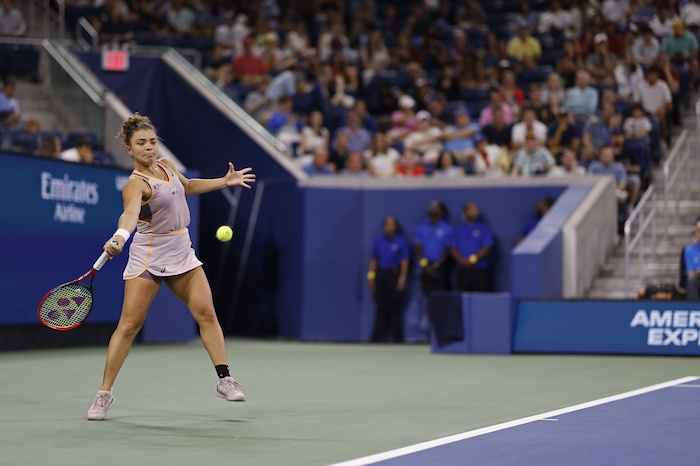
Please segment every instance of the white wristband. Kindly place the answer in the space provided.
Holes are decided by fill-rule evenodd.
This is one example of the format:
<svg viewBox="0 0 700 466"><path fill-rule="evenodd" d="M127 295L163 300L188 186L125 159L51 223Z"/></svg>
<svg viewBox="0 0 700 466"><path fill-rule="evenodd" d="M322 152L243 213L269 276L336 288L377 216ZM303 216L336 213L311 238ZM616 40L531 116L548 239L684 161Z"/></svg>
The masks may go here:
<svg viewBox="0 0 700 466"><path fill-rule="evenodd" d="M125 242L129 239L130 235L130 234L126 229L120 228L116 230L113 236L119 236L123 238Z"/></svg>

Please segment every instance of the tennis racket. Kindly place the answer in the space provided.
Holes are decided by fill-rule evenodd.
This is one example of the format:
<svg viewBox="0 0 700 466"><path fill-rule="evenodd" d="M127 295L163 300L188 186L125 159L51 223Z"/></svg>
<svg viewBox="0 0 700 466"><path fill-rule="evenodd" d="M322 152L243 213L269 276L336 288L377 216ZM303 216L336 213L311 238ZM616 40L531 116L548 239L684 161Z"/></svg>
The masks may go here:
<svg viewBox="0 0 700 466"><path fill-rule="evenodd" d="M50 328L57 330L64 331L73 329L80 325L90 314L94 304L93 282L97 273L109 259L107 252L103 252L89 271L76 279L53 288L43 298L38 307L38 317L41 323ZM90 279L89 286L81 283Z"/></svg>

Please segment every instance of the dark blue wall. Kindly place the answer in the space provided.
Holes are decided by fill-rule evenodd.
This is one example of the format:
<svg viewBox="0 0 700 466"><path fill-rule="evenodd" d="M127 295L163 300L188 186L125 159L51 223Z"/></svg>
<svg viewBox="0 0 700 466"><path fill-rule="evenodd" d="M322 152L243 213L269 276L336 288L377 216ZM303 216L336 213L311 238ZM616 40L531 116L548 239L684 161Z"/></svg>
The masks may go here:
<svg viewBox="0 0 700 466"><path fill-rule="evenodd" d="M461 221L462 205L469 200L479 205L483 218L493 229L495 241L495 286L497 291L508 291L510 287L510 254L517 241L520 229L533 214L536 201L547 196L558 197L566 188L560 186L536 187L437 189L395 189L373 190L316 188L308 187L304 189L303 266L303 290L302 307L304 315L301 337L307 339L365 339L370 333L373 317L372 296L366 286L365 274L374 237L381 232L383 218L390 214L397 216L411 244L416 226L426 218L425 213L430 200L438 199L446 203L450 216L450 221L454 226ZM418 267L413 263L412 280L418 280Z"/></svg>

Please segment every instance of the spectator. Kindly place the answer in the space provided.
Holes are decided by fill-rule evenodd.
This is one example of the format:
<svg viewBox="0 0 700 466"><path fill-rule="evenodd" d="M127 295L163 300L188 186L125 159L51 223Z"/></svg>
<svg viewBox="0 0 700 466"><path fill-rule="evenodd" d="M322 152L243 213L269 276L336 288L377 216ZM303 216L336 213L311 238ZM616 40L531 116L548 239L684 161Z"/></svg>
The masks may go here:
<svg viewBox="0 0 700 466"><path fill-rule="evenodd" d="M509 105L513 111L513 114L518 114L520 109L525 106L525 95L522 89L519 88L516 84L516 80L515 73L511 70L505 70L502 74L502 79L503 83L500 88L500 92L503 97L505 103Z"/></svg>
<svg viewBox="0 0 700 466"><path fill-rule="evenodd" d="M476 149L474 155L469 158L475 173L480 175L493 176L502 176L510 173L510 157L508 151L499 145L494 144L490 144L486 137L482 135L475 136Z"/></svg>
<svg viewBox="0 0 700 466"><path fill-rule="evenodd" d="M673 123L680 126L681 124L681 101L683 96L681 92L680 81L680 73L677 67L672 66L670 58L668 54L664 52L660 53L656 63L659 70L659 79L665 82L669 87L672 97L672 107L671 111Z"/></svg>
<svg viewBox="0 0 700 466"><path fill-rule="evenodd" d="M433 177L446 178L457 178L464 177L465 173L464 169L458 165L457 160L453 153L447 150L442 150L438 157L436 167L432 174Z"/></svg>
<svg viewBox="0 0 700 466"><path fill-rule="evenodd" d="M605 19L610 22L616 24L624 24L627 20L631 12L630 7L630 2L627 0L603 0L601 8L601 12Z"/></svg>
<svg viewBox="0 0 700 466"><path fill-rule="evenodd" d="M450 253L449 248L452 243L452 236L453 230L450 224L445 221L446 211L444 205L439 201L432 201L428 208L428 219L418 225L415 232L414 240L417 260L421 270L421 284L423 293L426 298L436 291L448 291L450 286Z"/></svg>
<svg viewBox="0 0 700 466"><path fill-rule="evenodd" d="M348 138L348 150L351 152L363 152L370 149L372 141L372 134L366 129L361 126L361 118L357 113L351 112L348 116L346 126L339 128L336 132L333 144L335 147L335 141L340 133L346 134Z"/></svg>
<svg viewBox="0 0 700 466"><path fill-rule="evenodd" d="M525 145L526 136L531 135L533 136L538 145L544 145L547 139L547 127L545 124L538 120L535 111L531 108L526 108L523 113L523 117L522 121L513 125L512 132L512 145L515 150Z"/></svg>
<svg viewBox="0 0 700 466"><path fill-rule="evenodd" d="M364 166L364 161L362 152L350 152L347 158L345 168L342 169L339 174L344 177L365 178L369 177L368 173Z"/></svg>
<svg viewBox="0 0 700 466"><path fill-rule="evenodd" d="M507 149L510 149L512 141L512 127L510 124L506 124L503 111L500 107L496 107L492 112L493 120L490 124L482 127L482 134L490 143L495 144Z"/></svg>
<svg viewBox="0 0 700 466"><path fill-rule="evenodd" d="M376 133L379 129L379 125L377 121L368 111L366 102L363 100L357 100L354 105L352 109L359 117L361 122L361 126L368 130L372 135Z"/></svg>
<svg viewBox="0 0 700 466"><path fill-rule="evenodd" d="M37 156L50 159L59 159L61 152L61 141L59 137L53 136L43 136L40 141L39 148L37 152Z"/></svg>
<svg viewBox="0 0 700 466"><path fill-rule="evenodd" d="M561 164L554 167L549 171L548 176L558 178L562 177L581 176L586 174L585 168L579 165L578 162L575 151L569 148L564 148L560 156Z"/></svg>
<svg viewBox="0 0 700 466"><path fill-rule="evenodd" d="M536 66L542 54L540 42L530 34L530 30L526 27L522 25L516 29L516 36L509 41L507 45L507 54L517 59L525 68L531 68Z"/></svg>
<svg viewBox="0 0 700 466"><path fill-rule="evenodd" d="M564 89L562 85L562 78L558 73L554 72L549 74L546 82L544 87L542 88L541 101L542 104L548 105L550 102L551 95L556 95L559 102L564 102L565 97L565 93Z"/></svg>
<svg viewBox="0 0 700 466"><path fill-rule="evenodd" d="M382 132L377 132L374 137L373 141L372 148L368 153L368 168L369 172L373 177L382 178L390 178L396 175L398 162L401 156L397 150L389 146L389 141L387 135Z"/></svg>
<svg viewBox="0 0 700 466"><path fill-rule="evenodd" d="M195 26L196 16L194 12L184 4L184 0L172 0L167 15L167 21L172 33L179 36L187 36L194 35L196 32Z"/></svg>
<svg viewBox="0 0 700 466"><path fill-rule="evenodd" d="M349 142L348 133L338 133L334 144L331 149L329 162L335 167L335 171L338 172L344 168L346 164L350 151L348 146Z"/></svg>
<svg viewBox="0 0 700 466"><path fill-rule="evenodd" d="M649 149L648 142L645 148L626 143L625 130L619 126L612 129L612 145L614 160L622 164L625 169L627 176L627 182L628 202L629 206L633 208L638 199L641 187L642 177L642 172L648 170L649 160ZM645 149L646 155L641 155Z"/></svg>
<svg viewBox="0 0 700 466"><path fill-rule="evenodd" d="M573 18L570 11L561 8L561 4L559 0L552 0L550 3L550 9L545 11L540 14L538 32L541 34L564 34L565 31L573 27Z"/></svg>
<svg viewBox="0 0 700 466"><path fill-rule="evenodd" d="M449 65L445 65L442 70L442 72L436 86L436 92L445 96L448 101L454 101L459 100L460 96L459 80L455 74L455 70L453 66Z"/></svg>
<svg viewBox="0 0 700 466"><path fill-rule="evenodd" d="M319 146L314 152L312 161L301 168L308 176L325 176L332 175L335 171L333 166L328 161L328 150Z"/></svg>
<svg viewBox="0 0 700 466"><path fill-rule="evenodd" d="M254 40L249 37L244 39L243 44L244 49L243 53L236 57L233 63L233 72L243 85L248 86L253 86L265 78L269 70L268 64L260 57L253 54L252 49Z"/></svg>
<svg viewBox="0 0 700 466"><path fill-rule="evenodd" d="M100 42L105 43L119 44L133 40L134 34L125 21L124 15L121 8L115 3L110 9L105 21L95 20L96 28L99 33Z"/></svg>
<svg viewBox="0 0 700 466"><path fill-rule="evenodd" d="M689 301L700 301L700 222L696 222L695 229L695 233L693 237L693 241L684 248L683 255L685 265L686 287L686 299Z"/></svg>
<svg viewBox="0 0 700 466"><path fill-rule="evenodd" d="M561 77L565 87L568 88L574 85L577 72L583 69L584 65L584 60L579 46L574 41L568 40L563 43L563 55L557 59L557 71Z"/></svg>
<svg viewBox="0 0 700 466"><path fill-rule="evenodd" d="M537 201L535 205L535 214L527 220L520 232L518 239L518 243L522 242L536 227L539 222L546 214L556 201L556 199L552 197L546 197Z"/></svg>
<svg viewBox="0 0 700 466"><path fill-rule="evenodd" d="M665 141L670 147L670 133L668 129L667 118L667 114L672 108L672 96L669 86L663 81L659 80L659 70L657 66L653 65L648 68L646 80L639 84L634 95L634 100L640 103L645 111L649 114L654 116L659 120L660 138Z"/></svg>
<svg viewBox="0 0 700 466"><path fill-rule="evenodd" d="M388 68L389 62L389 52L380 30L372 30L369 34L365 45L360 52L363 70L362 76L364 85L368 86L371 82L373 77L383 72Z"/></svg>
<svg viewBox="0 0 700 466"><path fill-rule="evenodd" d="M494 243L492 231L489 226L480 219L480 212L475 202L469 202L463 207L464 222L455 228L450 250L452 257L457 264L456 277L456 290L464 292L490 292L490 284L489 269L490 265L489 256Z"/></svg>
<svg viewBox="0 0 700 466"><path fill-rule="evenodd" d="M503 101L503 97L498 89L492 89L489 93L489 104L480 111L479 124L483 129L485 127L494 121L494 109L501 109L504 125L511 125L513 122L513 113L511 107Z"/></svg>
<svg viewBox="0 0 700 466"><path fill-rule="evenodd" d="M375 238L367 275L368 287L373 290L376 307L374 323L370 341L375 342L381 341L384 333L390 327L394 343L403 341L403 324L401 300L405 287L409 264L409 248L406 240L401 233L398 222L394 216L387 216L383 223L384 234Z"/></svg>
<svg viewBox="0 0 700 466"><path fill-rule="evenodd" d="M594 36L595 50L586 59L586 68L590 75L592 81L597 84L613 84L613 79L614 68L617 61L617 56L608 50L608 36L604 33L599 33Z"/></svg>
<svg viewBox="0 0 700 466"><path fill-rule="evenodd" d="M552 155L557 159L565 149L572 149L574 153L578 153L581 141L579 132L567 107L561 107L557 116L557 120L550 124L547 134L547 145Z"/></svg>
<svg viewBox="0 0 700 466"><path fill-rule="evenodd" d="M231 68L231 57L226 55L225 56L226 50L223 46L216 44L212 49L211 56L206 59L203 63L203 67L202 71L205 76L212 80L218 79L222 68L229 68L229 72L232 78L233 74Z"/></svg>
<svg viewBox="0 0 700 466"><path fill-rule="evenodd" d="M231 10L224 13L223 18L224 22L216 27L214 33L214 39L216 46L221 47L223 50L225 56L232 58L240 49L242 38L238 36L236 26L236 19L234 11Z"/></svg>
<svg viewBox="0 0 700 466"><path fill-rule="evenodd" d="M427 109L432 117L432 124L442 129L455 123L455 114L447 110L446 105L445 97L439 94L434 94L427 100Z"/></svg>
<svg viewBox="0 0 700 466"><path fill-rule="evenodd" d="M511 30L516 30L517 27L524 26L528 28L529 30L534 31L539 29L539 20L538 13L533 11L529 0L524 0L520 2L520 11L516 15L511 26Z"/></svg>
<svg viewBox="0 0 700 466"><path fill-rule="evenodd" d="M329 130L323 126L323 114L319 111L316 110L311 113L309 120L309 124L302 129L299 150L300 154L312 154L317 148L321 147L327 150L329 146Z"/></svg>
<svg viewBox="0 0 700 466"><path fill-rule="evenodd" d="M300 123L297 117L292 110L292 99L288 95L280 99L276 109L272 113L268 122L268 129L279 139L288 146L290 157L294 154L293 146L300 141L299 127Z"/></svg>
<svg viewBox="0 0 700 466"><path fill-rule="evenodd" d="M592 174L613 175L616 182L616 192L619 204L624 204L627 199L627 177L625 168L621 163L615 162L613 150L611 146L606 146L600 149L599 159L592 162L587 171ZM621 211L622 216L626 216L626 209Z"/></svg>
<svg viewBox="0 0 700 466"><path fill-rule="evenodd" d="M422 110L417 115L419 122L418 129L405 137L403 146L420 156L421 162L428 164L435 163L442 147L441 139L442 135L442 131L438 127L433 125L431 116L428 111Z"/></svg>
<svg viewBox="0 0 700 466"><path fill-rule="evenodd" d="M92 143L86 139L79 139L76 143L74 148L66 149L60 153L59 158L62 160L75 163L92 164L94 159Z"/></svg>
<svg viewBox="0 0 700 466"><path fill-rule="evenodd" d="M691 85L696 86L698 81L698 42L696 36L690 32L685 30L685 26L681 20L674 20L672 28L673 34L664 38L662 42L661 50L669 54L673 63L677 65L685 65L689 66L690 74L690 81Z"/></svg>
<svg viewBox="0 0 700 466"><path fill-rule="evenodd" d="M404 95L399 98L399 109L395 111L391 114L391 129L388 134L392 141L401 141L405 138L407 134L418 129L418 120L414 110L416 103L414 99L408 95Z"/></svg>
<svg viewBox="0 0 700 466"><path fill-rule="evenodd" d="M595 113L598 106L598 91L589 85L590 81L590 75L586 70L581 70L576 73L576 83L575 87L569 88L566 93L565 105L571 112L576 120L583 120L589 117Z"/></svg>
<svg viewBox="0 0 700 466"><path fill-rule="evenodd" d="M618 119L615 115L613 105L608 102L604 102L599 115L593 115L586 120L583 127L581 139L583 147L582 149L583 165L587 167L590 162L596 155L601 148L611 144L611 129L619 124Z"/></svg>
<svg viewBox="0 0 700 466"><path fill-rule="evenodd" d="M525 141L525 145L516 152L511 173L515 175L531 176L536 175L545 175L555 165L555 161L549 151L543 146L539 145L534 134L528 133Z"/></svg>
<svg viewBox="0 0 700 466"><path fill-rule="evenodd" d="M424 177L426 173L424 167L419 162L419 157L413 151L406 149L403 154L400 165L398 166L396 176L404 178L417 178Z"/></svg>
<svg viewBox="0 0 700 466"><path fill-rule="evenodd" d="M2 92L0 94L0 123L3 127L11 129L19 126L22 114L18 100L14 96L16 85L15 81L11 80L6 80L4 84Z"/></svg>
<svg viewBox="0 0 700 466"><path fill-rule="evenodd" d="M474 152L475 144L474 138L479 134L480 129L478 124L472 123L466 109L462 108L456 111L456 120L455 124L447 127L442 134L445 148L456 155L458 159L462 160Z"/></svg>
<svg viewBox="0 0 700 466"><path fill-rule="evenodd" d="M2 7L0 10L0 36L11 37L18 37L26 35L26 23L21 11L13 6L13 0L2 0Z"/></svg>
<svg viewBox="0 0 700 466"><path fill-rule="evenodd" d="M479 3L473 0L462 0L461 4L457 9L457 21L460 28L463 29L484 25L486 21L486 15L483 9Z"/></svg>
<svg viewBox="0 0 700 466"><path fill-rule="evenodd" d="M297 91L297 81L304 79L304 71L300 66L295 66L290 69L280 72L270 79L267 75L259 79L269 81L269 84L266 89L265 94L271 102L277 102L284 96L288 96L293 97Z"/></svg>
<svg viewBox="0 0 700 466"><path fill-rule="evenodd" d="M255 89L246 95L243 106L245 110L259 122L264 125L267 125L273 112L273 101L267 96L267 91L270 81L269 77L265 76L260 79Z"/></svg>
<svg viewBox="0 0 700 466"><path fill-rule="evenodd" d="M615 67L614 75L617 86L617 96L621 99L628 101L632 99L634 91L644 79L644 73L642 67L638 65L632 52L628 50L624 54L622 58Z"/></svg>
<svg viewBox="0 0 700 466"><path fill-rule="evenodd" d="M700 0L690 0L681 8L680 13L680 18L685 25L689 27L700 27Z"/></svg>
<svg viewBox="0 0 700 466"><path fill-rule="evenodd" d="M651 28L645 25L640 28L640 36L634 42L632 49L632 54L636 62L646 67L655 62L660 52L660 45L658 41L654 36Z"/></svg>
<svg viewBox="0 0 700 466"><path fill-rule="evenodd" d="M673 32L672 26L677 17L675 14L672 15L667 4L660 3L658 6L654 15L649 23L649 26L657 38L662 38L671 35Z"/></svg>

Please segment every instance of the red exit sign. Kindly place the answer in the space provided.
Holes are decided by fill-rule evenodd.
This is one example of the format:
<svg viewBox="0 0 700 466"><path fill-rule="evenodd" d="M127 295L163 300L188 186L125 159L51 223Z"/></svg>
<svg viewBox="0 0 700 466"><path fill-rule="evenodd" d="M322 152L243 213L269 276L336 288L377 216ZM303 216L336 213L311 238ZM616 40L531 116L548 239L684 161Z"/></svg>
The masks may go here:
<svg viewBox="0 0 700 466"><path fill-rule="evenodd" d="M130 56L128 50L111 50L107 49L102 51L102 69L108 71L128 71Z"/></svg>

